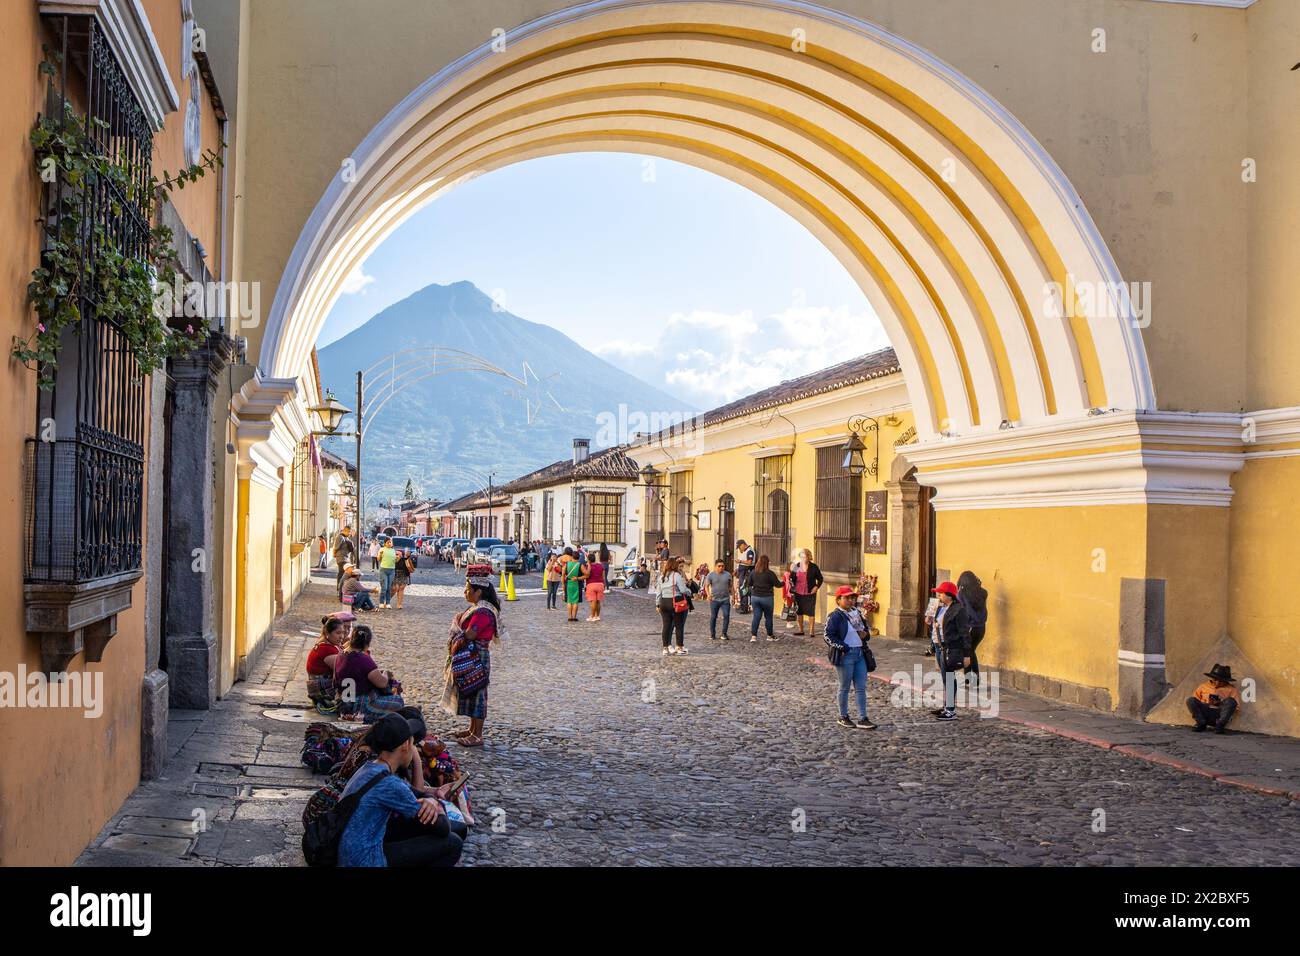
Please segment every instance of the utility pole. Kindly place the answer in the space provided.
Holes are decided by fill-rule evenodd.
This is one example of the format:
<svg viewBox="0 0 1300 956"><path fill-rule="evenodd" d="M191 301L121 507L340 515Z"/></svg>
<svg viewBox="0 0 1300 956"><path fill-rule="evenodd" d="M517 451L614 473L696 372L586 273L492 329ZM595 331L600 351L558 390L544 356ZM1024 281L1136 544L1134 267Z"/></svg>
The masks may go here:
<svg viewBox="0 0 1300 956"><path fill-rule="evenodd" d="M357 505L355 539L356 557L359 568L361 559L362 527L363 518L362 509L362 438L363 410L362 406L363 392L363 372L359 370L356 374L357 385L356 427L355 431L356 443L355 447L356 485Z"/></svg>
<svg viewBox="0 0 1300 956"><path fill-rule="evenodd" d="M494 536L494 530L492 520L493 490L493 475L489 473L488 482L488 500L487 533L485 536L490 537Z"/></svg>

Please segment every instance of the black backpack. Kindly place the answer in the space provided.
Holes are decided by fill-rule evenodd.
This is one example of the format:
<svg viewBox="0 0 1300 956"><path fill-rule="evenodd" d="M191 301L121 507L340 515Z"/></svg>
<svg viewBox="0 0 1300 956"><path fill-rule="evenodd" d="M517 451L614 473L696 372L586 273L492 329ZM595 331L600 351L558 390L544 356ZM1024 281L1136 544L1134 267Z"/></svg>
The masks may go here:
<svg viewBox="0 0 1300 956"><path fill-rule="evenodd" d="M305 826L302 841L302 851L307 864L314 867L333 867L338 865L339 844L350 819L364 795L389 773L378 773L359 789L338 802L333 808L318 816Z"/></svg>

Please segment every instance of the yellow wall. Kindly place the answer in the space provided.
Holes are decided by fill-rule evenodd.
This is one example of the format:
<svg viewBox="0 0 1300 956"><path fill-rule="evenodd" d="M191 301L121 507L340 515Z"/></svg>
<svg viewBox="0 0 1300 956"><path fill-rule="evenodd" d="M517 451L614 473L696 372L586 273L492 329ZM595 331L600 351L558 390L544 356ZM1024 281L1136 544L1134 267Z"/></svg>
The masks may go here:
<svg viewBox="0 0 1300 956"><path fill-rule="evenodd" d="M1293 614L1297 542L1300 538L1300 504L1296 498L1300 487L1300 457L1253 459L1233 479L1235 493L1231 514L1231 584L1228 603L1228 632L1237 645L1262 673L1274 690L1288 701L1293 709L1300 710L1300 629Z"/></svg>
<svg viewBox="0 0 1300 956"><path fill-rule="evenodd" d="M954 580L966 568L979 575L989 595L989 624L980 651L980 662L1043 675L1091 687L1106 687L1116 696L1120 579L1126 577L1145 577L1145 507L1141 505L1118 506L941 511L937 520L936 564ZM1105 558L1104 571L1094 570L1099 552Z"/></svg>
<svg viewBox="0 0 1300 956"><path fill-rule="evenodd" d="M692 472L693 511L710 510L712 527L703 531L696 528L693 534L692 566L717 560L718 501L724 493L735 498L737 538L755 544L754 485L756 444L748 444L737 447L706 451L693 457ZM794 434L779 416L763 435L762 446L794 446L791 455L791 482L785 486L790 495L791 560L798 549L809 548L827 576L848 579L819 559L814 539L816 447L809 442L844 434L844 426L818 428ZM882 426L879 473L875 479L865 474L862 479L863 508L867 491L883 490L895 457L894 441L913 424L910 414L900 413L898 426ZM863 555L863 571L877 575L880 611L871 618L873 625L883 631L889 607L890 554ZM774 565L773 570L780 574L784 568ZM867 438L869 448L874 439Z"/></svg>

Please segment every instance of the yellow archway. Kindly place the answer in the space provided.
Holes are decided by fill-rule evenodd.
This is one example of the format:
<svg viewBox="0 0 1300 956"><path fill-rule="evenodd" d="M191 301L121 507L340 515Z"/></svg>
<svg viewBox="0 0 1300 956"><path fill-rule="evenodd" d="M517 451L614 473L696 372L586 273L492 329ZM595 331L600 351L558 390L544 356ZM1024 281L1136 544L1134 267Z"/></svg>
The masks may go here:
<svg viewBox="0 0 1300 956"><path fill-rule="evenodd" d="M290 378L302 367L347 275L411 213L468 177L525 159L577 150L620 150L673 158L718 173L767 197L816 234L857 279L886 327L906 376L921 439L995 431L1006 422L1031 425L1084 417L1091 408L1149 411L1156 406L1141 339L1116 266L1081 202L1057 166L1020 124L979 88L927 53L871 24L795 0L596 0L522 26L439 72L397 106L344 165L301 234L277 291L262 344L260 367L271 377ZM1095 297L1086 310L1073 307L1075 288Z"/></svg>

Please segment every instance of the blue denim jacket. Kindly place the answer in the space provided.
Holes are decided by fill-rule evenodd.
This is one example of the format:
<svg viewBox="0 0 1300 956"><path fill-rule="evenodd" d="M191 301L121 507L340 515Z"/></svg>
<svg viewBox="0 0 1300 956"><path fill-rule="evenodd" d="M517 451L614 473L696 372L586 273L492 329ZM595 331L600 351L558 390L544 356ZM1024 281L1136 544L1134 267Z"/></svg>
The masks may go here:
<svg viewBox="0 0 1300 956"><path fill-rule="evenodd" d="M340 799L359 789L377 774L386 775L387 779L381 780L365 794L348 822L339 844L338 865L344 867L383 867L387 865L383 849L383 841L391 814L397 813L405 817L414 817L419 809L419 804L409 784L391 773L387 766L378 762L372 761L365 764L352 775L343 791Z"/></svg>

